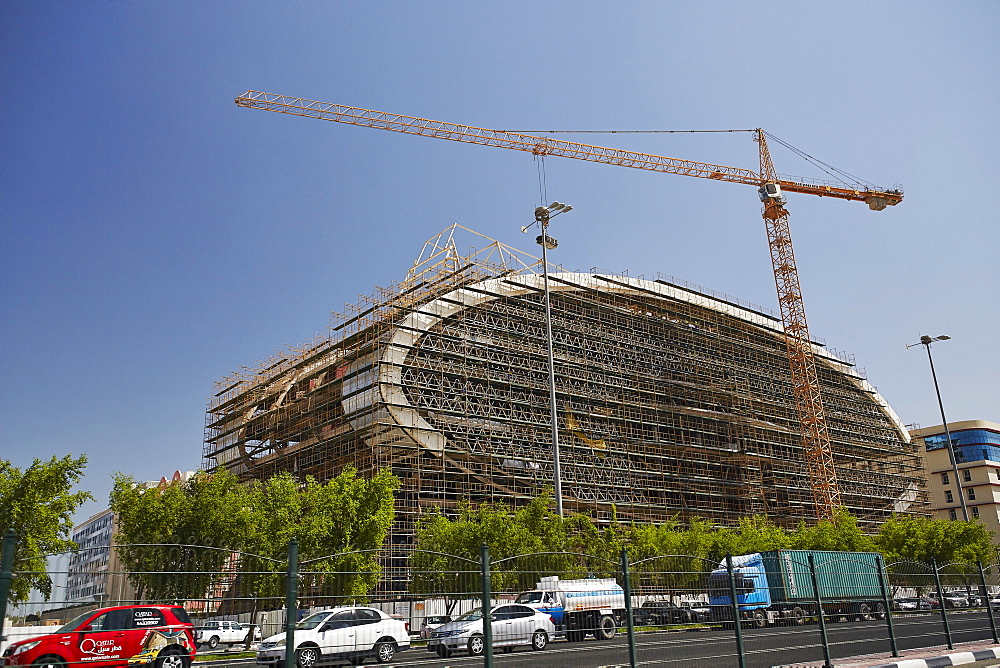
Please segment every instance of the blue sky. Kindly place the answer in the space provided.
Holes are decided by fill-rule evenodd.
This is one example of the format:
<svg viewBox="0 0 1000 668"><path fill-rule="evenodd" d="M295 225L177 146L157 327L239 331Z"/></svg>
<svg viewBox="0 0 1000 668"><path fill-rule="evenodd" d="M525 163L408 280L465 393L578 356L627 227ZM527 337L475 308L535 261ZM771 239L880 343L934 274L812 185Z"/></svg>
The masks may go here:
<svg viewBox="0 0 1000 668"><path fill-rule="evenodd" d="M940 423L924 349L905 349L922 334L953 336L933 349L949 420L1000 419L998 232L1000 5L995 2L295 2L57 2L10 0L0 4L0 199L3 225L0 456L24 467L33 458L84 452L91 459L84 485L104 504L115 470L148 480L200 465L205 405L220 377L327 330L331 312L403 276L427 239L456 222L528 251L534 246L520 231L539 202L537 167L530 155L237 108L232 98L254 89L484 127L515 129L764 129L814 156L881 186L904 185L904 203L877 214L863 205L792 194L788 204L810 330L836 348L851 352L905 423ZM775 309L775 292L758 198L751 187L552 158L545 163L548 197L571 203L575 211L552 224L560 245L552 259L568 268L671 275ZM608 134L562 138L756 170L756 146L747 134ZM771 147L779 173L825 177L788 151Z"/></svg>

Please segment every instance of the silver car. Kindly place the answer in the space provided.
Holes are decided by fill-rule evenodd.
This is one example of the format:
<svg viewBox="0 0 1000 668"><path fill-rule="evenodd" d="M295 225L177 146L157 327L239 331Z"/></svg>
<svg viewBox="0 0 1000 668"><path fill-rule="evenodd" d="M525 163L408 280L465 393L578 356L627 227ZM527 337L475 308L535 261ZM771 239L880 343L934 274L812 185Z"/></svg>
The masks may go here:
<svg viewBox="0 0 1000 668"><path fill-rule="evenodd" d="M549 615L524 605L516 604L502 604L491 609L493 647L499 647L505 652L511 652L518 646L527 646L535 650L543 650L555 633L555 627ZM427 647L429 651L435 652L443 658L458 650L467 650L470 656L483 655L486 645L483 633L484 626L481 608L478 608L432 631Z"/></svg>

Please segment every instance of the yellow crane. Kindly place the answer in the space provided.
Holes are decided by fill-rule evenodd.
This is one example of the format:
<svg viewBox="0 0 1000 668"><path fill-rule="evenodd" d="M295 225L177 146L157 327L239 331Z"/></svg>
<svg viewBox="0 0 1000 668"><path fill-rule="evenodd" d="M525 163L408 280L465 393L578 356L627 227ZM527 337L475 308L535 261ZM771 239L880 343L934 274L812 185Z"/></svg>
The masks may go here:
<svg viewBox="0 0 1000 668"><path fill-rule="evenodd" d="M901 189L883 189L865 185L811 183L778 176L770 156L765 132L760 129L752 130L759 147L760 167L758 171L566 141L501 130L493 130L256 91L249 91L234 100L239 106L416 135L522 151L538 156L555 156L756 186L761 200L784 331L797 413L800 423L816 514L819 519L829 519L840 504L840 494L822 402L821 391L805 314L783 192L793 192L867 203L872 210L879 211L899 203L903 197Z"/></svg>

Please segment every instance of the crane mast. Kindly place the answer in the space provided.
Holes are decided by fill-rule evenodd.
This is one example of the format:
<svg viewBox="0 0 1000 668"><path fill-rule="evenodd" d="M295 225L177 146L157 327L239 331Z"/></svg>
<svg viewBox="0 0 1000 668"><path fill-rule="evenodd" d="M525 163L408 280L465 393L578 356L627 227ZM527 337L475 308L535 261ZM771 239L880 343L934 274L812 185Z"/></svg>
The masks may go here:
<svg viewBox="0 0 1000 668"><path fill-rule="evenodd" d="M823 407L816 363L805 315L783 192L794 192L867 203L872 210L881 210L899 203L903 197L901 190L839 183L811 183L778 175L772 163L764 131L759 129L752 131L759 146L760 172L738 168L496 130L486 129L355 107L253 91L249 91L234 100L240 106L416 135L528 152L534 155L562 157L756 186L763 206L762 215L765 222L784 331L796 407L816 515L820 519L830 519L840 503L840 495Z"/></svg>

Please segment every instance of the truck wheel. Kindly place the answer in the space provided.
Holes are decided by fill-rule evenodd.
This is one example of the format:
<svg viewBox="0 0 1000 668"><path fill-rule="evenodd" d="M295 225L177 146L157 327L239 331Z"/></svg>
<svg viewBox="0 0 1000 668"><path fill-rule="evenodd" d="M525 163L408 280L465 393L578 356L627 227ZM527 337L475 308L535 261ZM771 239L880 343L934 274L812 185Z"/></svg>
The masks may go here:
<svg viewBox="0 0 1000 668"><path fill-rule="evenodd" d="M613 617L606 616L601 618L598 629L595 632L595 638L607 640L615 637L617 630Z"/></svg>
<svg viewBox="0 0 1000 668"><path fill-rule="evenodd" d="M531 646L532 650L544 650L547 645L548 641L547 633L543 630L536 630L532 636Z"/></svg>
<svg viewBox="0 0 1000 668"><path fill-rule="evenodd" d="M391 661L395 655L396 651L396 645L392 642L383 642L376 643L374 649L376 660L380 663L387 663Z"/></svg>
<svg viewBox="0 0 1000 668"><path fill-rule="evenodd" d="M861 603L858 609L858 612L855 617L855 621L870 621L873 619L871 607L866 603Z"/></svg>
<svg viewBox="0 0 1000 668"><path fill-rule="evenodd" d="M800 607L796 606L791 612L791 616L789 621L790 625L802 626L805 622L805 614L804 610Z"/></svg>
<svg viewBox="0 0 1000 668"><path fill-rule="evenodd" d="M878 620L884 620L886 617L886 609L884 603L880 602L876 604L874 618Z"/></svg>
<svg viewBox="0 0 1000 668"><path fill-rule="evenodd" d="M751 619L752 625L756 628L765 628L767 625L767 618L763 611L759 610L755 610L753 613L752 620Z"/></svg>
<svg viewBox="0 0 1000 668"><path fill-rule="evenodd" d="M480 656L484 654L485 648L485 641L483 635L473 635L468 642L468 652L470 656Z"/></svg>
<svg viewBox="0 0 1000 668"><path fill-rule="evenodd" d="M208 642L208 646L212 649L217 648L220 642L220 638L217 636L212 636Z"/></svg>

